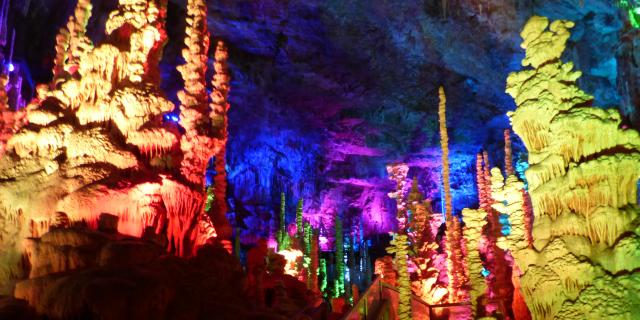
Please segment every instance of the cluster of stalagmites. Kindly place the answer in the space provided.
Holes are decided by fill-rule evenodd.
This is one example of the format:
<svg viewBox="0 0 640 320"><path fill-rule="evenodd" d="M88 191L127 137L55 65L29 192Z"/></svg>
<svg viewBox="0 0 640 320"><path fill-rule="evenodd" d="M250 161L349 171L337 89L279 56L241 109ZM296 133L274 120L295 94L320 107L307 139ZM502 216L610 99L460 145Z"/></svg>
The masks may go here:
<svg viewBox="0 0 640 320"><path fill-rule="evenodd" d="M15 267L19 262L22 238L40 236L55 221L55 212L64 212L70 221L84 221L90 226L97 227L98 217L103 211L120 217L118 229L121 233L138 236L147 228L167 237L165 249L183 257L193 254L196 248L218 234L211 221L220 223L222 231L228 230L223 212L216 212L212 220L204 214L204 174L207 162L213 155L224 158L223 146L226 141L226 116L229 79L226 63L227 54L223 44L219 42L215 55L215 74L211 99L207 95L205 74L209 36L206 30L206 5L204 1L188 1L186 48L182 51L186 62L179 69L185 81L185 89L179 93L181 114L179 123L163 122L163 116L176 108L159 89L159 61L166 38L164 27L166 1L121 0L106 22L106 42L96 46L85 34L87 22L91 13L90 0L80 0L72 17L57 37L54 79L50 84L38 86L36 96L27 107L28 124L8 140L5 153L0 160L0 226L3 236L0 242L0 283L9 284L9 279L20 276L20 269ZM224 202L223 185L217 201Z"/></svg>
<svg viewBox="0 0 640 320"><path fill-rule="evenodd" d="M575 82L582 73L573 70L573 64L561 62L560 57L565 48L572 22L562 20L550 22L545 17L532 17L521 32L526 55L522 65L532 68L511 74L507 81L507 92L513 96L518 107L510 116L514 132L519 135L529 152L529 166L526 175L534 213L533 234L533 248L528 250L524 244L522 230L514 228L504 244L512 251L517 266L522 274L520 281L525 299L534 319L583 319L590 318L613 319L630 319L636 316L640 303L636 295L640 288L640 276L637 271L640 266L639 210L637 204L637 182L640 175L640 138L635 130L621 128L621 116L617 111L591 107L592 97L579 89ZM494 194L501 199L519 201L517 189L521 187L507 178L505 185L496 187ZM497 205L496 209L508 213L513 219L520 220L523 214L520 209Z"/></svg>

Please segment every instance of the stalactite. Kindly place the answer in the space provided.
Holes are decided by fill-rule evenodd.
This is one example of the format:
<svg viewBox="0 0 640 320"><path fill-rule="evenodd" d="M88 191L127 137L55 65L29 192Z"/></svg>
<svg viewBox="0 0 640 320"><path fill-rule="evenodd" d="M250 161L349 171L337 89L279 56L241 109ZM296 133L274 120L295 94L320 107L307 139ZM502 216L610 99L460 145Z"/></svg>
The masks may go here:
<svg viewBox="0 0 640 320"><path fill-rule="evenodd" d="M482 261L480 257L479 245L482 235L482 230L486 222L486 218L487 214L481 209L477 210L467 209L463 209L462 214L465 222L464 233L464 238L466 239L468 256L467 257L469 272L469 278L471 287L470 296L472 307L472 314L474 319L476 318L478 305L487 288L484 276L482 274L483 268Z"/></svg>

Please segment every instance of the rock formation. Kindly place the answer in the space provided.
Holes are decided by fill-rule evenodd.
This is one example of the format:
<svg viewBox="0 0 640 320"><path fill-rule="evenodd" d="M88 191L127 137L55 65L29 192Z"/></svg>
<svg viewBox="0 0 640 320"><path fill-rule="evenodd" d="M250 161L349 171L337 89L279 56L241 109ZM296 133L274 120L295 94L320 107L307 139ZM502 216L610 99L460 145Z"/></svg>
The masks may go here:
<svg viewBox="0 0 640 320"><path fill-rule="evenodd" d="M179 122L163 121L163 115L176 109L159 89L159 61L166 38L164 27L167 1L120 0L116 9L109 15L105 29L107 36L102 44L94 44L84 33L91 7L90 1L79 1L74 15L57 39L54 79L51 84L38 86L36 98L27 106L29 124L16 133L7 143L6 153L0 160L0 224L5 235L0 244L2 248L0 284L16 276L16 265L22 239L28 236L38 236L45 232L56 212L64 212L71 222L83 220L96 228L99 214L106 212L119 217L118 232L140 236L147 226L168 238L167 250L182 256L193 254L196 247L217 234L208 216L202 214L204 206L204 174L209 158L219 152L227 136L220 134L226 120L219 106L227 107L225 99L229 81L214 80L213 111L209 105L205 88L204 72L207 59L206 7L203 1L188 1L187 35L183 52L186 64L179 67L185 81L185 89L179 93L181 114ZM220 64L225 51L219 46L215 64Z"/></svg>
<svg viewBox="0 0 640 320"><path fill-rule="evenodd" d="M482 275L483 267L482 261L480 257L480 249L479 247L482 236L482 232L483 226L487 223L486 218L487 214L481 209L476 210L470 209L463 209L462 213L465 224L463 231L467 247L467 260L469 272L469 279L471 288L469 293L471 301L473 318L476 318L478 306L480 301L485 294L487 287L484 276Z"/></svg>
<svg viewBox="0 0 640 320"><path fill-rule="evenodd" d="M399 297L399 302L397 310L397 318L401 320L408 320L412 318L411 293L411 285L408 270L408 238L406 234L394 234L394 236L386 250L390 254L394 254L394 264L396 268L398 276L397 278Z"/></svg>
<svg viewBox="0 0 640 320"><path fill-rule="evenodd" d="M203 319L214 315L218 319L283 319L272 312L254 307L242 292L244 277L242 267L238 261L219 245L204 245L189 259L180 258L166 253L162 245L148 239L141 239L116 233L107 233L76 226L65 228L54 228L39 238L29 239L26 249L28 260L33 264L29 279L18 282L15 291L15 297L26 301L40 315L24 319L40 319L44 317L55 319L165 319ZM10 319L22 319L16 316Z"/></svg>
<svg viewBox="0 0 640 320"><path fill-rule="evenodd" d="M515 262L523 274L520 280L524 296L534 319L581 319L590 318L613 319L629 319L635 316L640 306L637 293L640 289L640 228L639 211L637 203L637 182L640 175L640 138L635 130L621 128L621 116L616 110L591 107L593 98L575 85L582 72L572 70L574 64L561 62L560 58L565 48L573 22L564 20L550 22L547 18L536 16L530 19L521 32L526 55L521 64L528 69L513 73L507 78L507 91L515 100L518 109L509 115L515 133L519 135L528 150L530 167L525 171L535 217L533 227L533 249L525 249L514 253Z"/></svg>
<svg viewBox="0 0 640 320"><path fill-rule="evenodd" d="M446 121L446 98L443 87L439 87L439 107L438 111L439 117L439 125L440 139L442 151L442 174L443 188L445 200L445 206L443 210L445 214L446 234L447 266L449 301L454 302L461 300L464 294L461 289L466 283L466 267L464 263L463 252L461 245L462 239L459 219L453 215L452 198L451 198L449 158L448 137Z"/></svg>

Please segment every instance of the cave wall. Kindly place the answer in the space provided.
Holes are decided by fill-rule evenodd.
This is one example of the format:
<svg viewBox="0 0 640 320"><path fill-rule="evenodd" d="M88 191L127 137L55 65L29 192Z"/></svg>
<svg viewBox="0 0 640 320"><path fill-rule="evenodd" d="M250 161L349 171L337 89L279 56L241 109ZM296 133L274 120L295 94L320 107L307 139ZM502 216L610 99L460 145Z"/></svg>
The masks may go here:
<svg viewBox="0 0 640 320"><path fill-rule="evenodd" d="M272 0L244 1L208 0L208 25L213 37L228 42L232 80L230 93L229 140L227 156L229 216L234 226L241 228L246 241L253 239L250 235L267 236L275 227L280 191L287 193L288 208L293 208L299 198L305 198L305 212L318 226L321 217L328 225L335 213L342 212L350 216L361 214L370 233L392 229L395 207L386 194L394 188L386 176L385 165L394 162L406 162L411 166L409 176L417 176L424 193L433 199L437 212L441 209L440 169L436 111L436 87L444 84L448 98L453 202L454 212L475 205L474 154L483 149L489 150L492 166L502 163L502 130L509 126L505 113L516 107L504 92L504 78L520 66L519 30L529 16L536 14L575 21L576 25L565 54L584 72L578 85L594 95L597 106L619 107L627 124L638 127L635 104L639 94L634 90L638 72L635 63L633 32L626 23L624 13L607 1L479 1L465 0L443 2L434 0L397 2L377 1L278 1ZM12 0L11 4L12 18L9 24L16 29L16 57L28 64L35 82L49 81L55 32L73 9L73 3L48 0ZM170 0L168 16L168 42L161 61L162 87L173 102L181 85L175 66L180 63L181 38L184 28L185 1ZM87 32L94 39L104 33L97 27L115 5L113 0L93 0L94 10ZM514 141L514 156L525 150L520 142Z"/></svg>

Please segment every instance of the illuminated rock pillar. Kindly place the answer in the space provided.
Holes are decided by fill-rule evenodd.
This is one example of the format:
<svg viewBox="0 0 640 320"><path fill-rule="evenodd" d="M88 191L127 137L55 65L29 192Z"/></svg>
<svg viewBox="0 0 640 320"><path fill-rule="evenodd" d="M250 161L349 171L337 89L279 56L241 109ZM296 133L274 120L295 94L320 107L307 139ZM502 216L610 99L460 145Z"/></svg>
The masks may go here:
<svg viewBox="0 0 640 320"><path fill-rule="evenodd" d="M228 138L228 118L227 116L230 105L228 101L228 97L230 89L230 75L227 61L228 59L228 53L226 45L221 41L217 41L214 57L214 74L211 83L212 87L212 91L210 95L210 113L211 123L213 127L213 135L216 139L216 146L220 149L214 154L215 160L214 164L216 173L214 180L214 192L216 200L212 209L209 213L213 220L214 225L219 232L219 236L223 239L229 239L229 235L230 225L226 217L227 209L226 196L227 186L226 159L226 146Z"/></svg>
<svg viewBox="0 0 640 320"><path fill-rule="evenodd" d="M445 286L438 282L440 271L435 262L437 255L438 245L436 241L436 236L431 229L431 221L433 217L433 213L431 209L431 201L423 199L423 196L418 187L417 179L414 177L407 201L409 210L412 212L412 218L409 224L410 230L407 234L410 240L412 252L410 259L416 267L416 280L412 282L412 287L416 295L420 297L429 304L439 304L447 292Z"/></svg>
<svg viewBox="0 0 640 320"><path fill-rule="evenodd" d="M640 138L637 131L621 128L622 119L617 111L591 107L594 98L575 85L582 72L573 70L573 64L560 61L574 22L561 20L551 22L545 17L534 16L527 22L521 33L526 54L522 64L527 69L509 74L506 92L514 98L517 109L509 114L514 132L519 135L528 151L529 168L525 172L535 217L533 224L533 248L526 248L514 253L515 261L521 273L520 285L533 319L626 319L635 317L640 306L636 294L640 288L640 232L639 226L640 210L637 203L637 182L640 175Z"/></svg>
<svg viewBox="0 0 640 320"><path fill-rule="evenodd" d="M403 320L408 320L412 319L411 296L411 285L408 270L408 238L406 234L395 234L390 243L390 246L386 248L387 253L395 255L394 263L396 267L398 275L397 282L398 282L399 302L397 313L398 319Z"/></svg>
<svg viewBox="0 0 640 320"><path fill-rule="evenodd" d="M463 230L466 241L468 255L467 260L469 272L469 280L471 287L470 296L472 307L472 315L475 320L479 301L486 291L487 287L484 276L482 275L483 269L482 261L480 257L479 245L482 237L482 229L487 222L486 219L487 214L481 209L477 210L469 209L463 209L462 213L465 224L464 230Z"/></svg>
<svg viewBox="0 0 640 320"><path fill-rule="evenodd" d="M448 136L446 122L446 98L443 87L439 87L439 125L442 154L442 175L445 204L444 210L446 223L446 240L447 262L447 272L449 280L448 289L450 302L458 302L464 294L461 289L466 282L466 278L464 268L466 267L463 262L462 258L460 227L459 220L453 216L452 207L452 200L450 188Z"/></svg>
<svg viewBox="0 0 640 320"><path fill-rule="evenodd" d="M512 154L510 131L509 129L505 129L504 132L504 145L505 159L504 157L505 163L505 174L508 176L513 175L514 173Z"/></svg>
<svg viewBox="0 0 640 320"><path fill-rule="evenodd" d="M508 250L512 257L522 260L521 255L529 245L527 238L526 218L524 192L524 183L518 179L515 175L508 175L506 181L497 167L491 170L491 179L492 195L495 201L492 207L497 211L508 216L509 225L508 234L498 239L497 243L498 247L504 250ZM512 275L511 279L514 290L513 294L512 307L516 320L532 318L526 304L523 299L520 282L521 271L517 263L512 263Z"/></svg>

